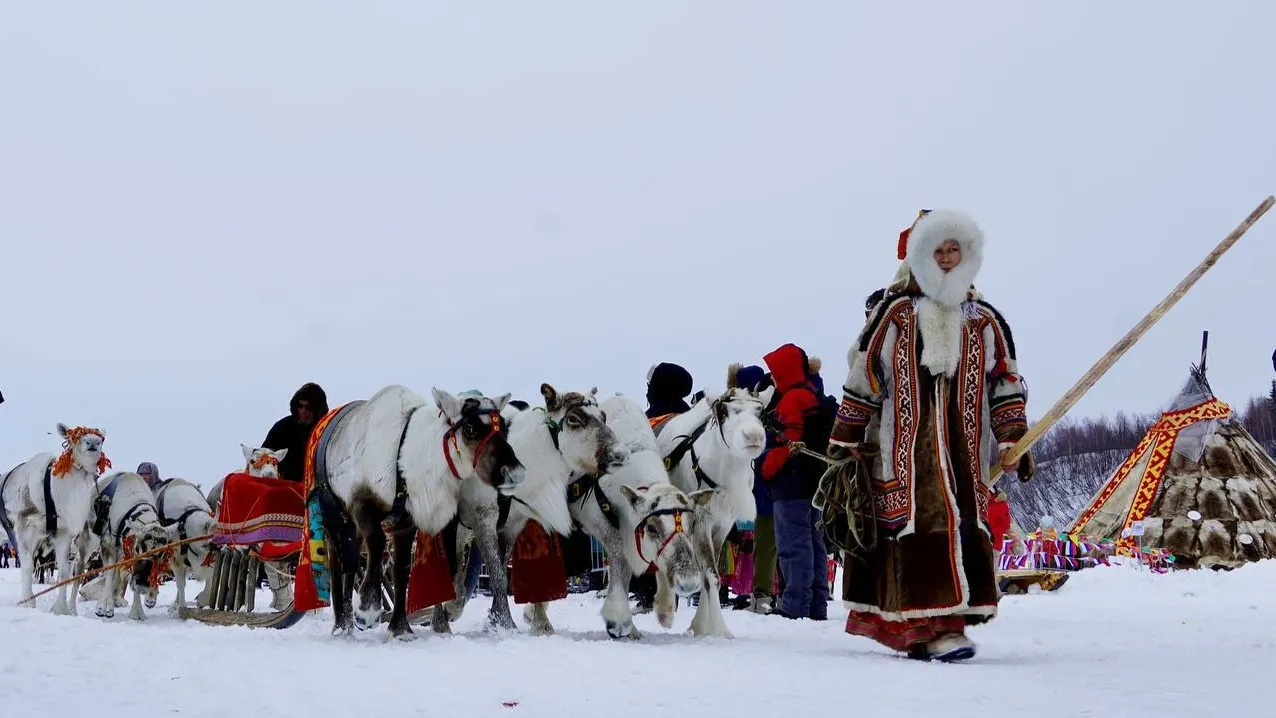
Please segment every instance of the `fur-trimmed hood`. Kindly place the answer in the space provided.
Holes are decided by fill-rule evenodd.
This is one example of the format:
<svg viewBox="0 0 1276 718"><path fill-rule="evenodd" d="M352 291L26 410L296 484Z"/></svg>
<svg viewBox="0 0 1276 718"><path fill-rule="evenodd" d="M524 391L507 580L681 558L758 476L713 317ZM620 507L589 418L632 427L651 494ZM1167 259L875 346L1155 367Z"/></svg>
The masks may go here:
<svg viewBox="0 0 1276 718"><path fill-rule="evenodd" d="M901 283L906 275L914 282L921 293L944 306L957 306L971 297L974 280L982 266L984 238L982 230L971 217L953 210L936 209L923 214L910 229L907 236L905 262L892 287ZM941 270L934 258L934 251L947 239L954 239L961 245L962 257L960 264L947 273Z"/></svg>

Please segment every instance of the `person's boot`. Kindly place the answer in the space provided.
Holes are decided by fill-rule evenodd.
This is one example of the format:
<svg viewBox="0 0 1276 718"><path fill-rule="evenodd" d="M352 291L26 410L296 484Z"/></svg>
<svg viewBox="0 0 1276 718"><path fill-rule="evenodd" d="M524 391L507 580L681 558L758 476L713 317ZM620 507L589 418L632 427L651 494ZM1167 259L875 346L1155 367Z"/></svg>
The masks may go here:
<svg viewBox="0 0 1276 718"><path fill-rule="evenodd" d="M976 645L962 633L950 633L939 637L926 645L926 650L930 657L936 660L951 662L966 660L974 657L976 653Z"/></svg>

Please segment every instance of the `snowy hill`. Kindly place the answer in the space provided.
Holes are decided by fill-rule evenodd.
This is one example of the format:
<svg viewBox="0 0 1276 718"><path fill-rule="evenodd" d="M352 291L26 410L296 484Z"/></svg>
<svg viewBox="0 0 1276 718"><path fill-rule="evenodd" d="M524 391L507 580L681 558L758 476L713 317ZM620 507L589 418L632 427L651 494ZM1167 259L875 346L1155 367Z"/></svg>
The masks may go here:
<svg viewBox="0 0 1276 718"><path fill-rule="evenodd" d="M998 487L1004 489L1008 497L1013 517L1025 531L1034 531L1043 515L1050 515L1060 529L1074 519L1111 474L1128 455L1129 450L1111 450L1060 457L1038 464L1036 476L1026 484L1010 477L998 483Z"/></svg>

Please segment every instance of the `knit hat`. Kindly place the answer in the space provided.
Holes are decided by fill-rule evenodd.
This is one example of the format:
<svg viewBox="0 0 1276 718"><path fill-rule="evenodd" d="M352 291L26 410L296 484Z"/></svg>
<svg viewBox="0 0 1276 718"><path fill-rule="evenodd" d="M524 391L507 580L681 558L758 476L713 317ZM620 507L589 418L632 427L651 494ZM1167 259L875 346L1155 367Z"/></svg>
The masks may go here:
<svg viewBox="0 0 1276 718"><path fill-rule="evenodd" d="M136 473L148 481L148 483L153 483L159 481L160 477L160 473L156 465L151 462L141 462L137 468Z"/></svg>
<svg viewBox="0 0 1276 718"><path fill-rule="evenodd" d="M764 379L766 372L761 366L754 365L751 365L740 368L736 374L736 384L741 387L747 389L755 389Z"/></svg>

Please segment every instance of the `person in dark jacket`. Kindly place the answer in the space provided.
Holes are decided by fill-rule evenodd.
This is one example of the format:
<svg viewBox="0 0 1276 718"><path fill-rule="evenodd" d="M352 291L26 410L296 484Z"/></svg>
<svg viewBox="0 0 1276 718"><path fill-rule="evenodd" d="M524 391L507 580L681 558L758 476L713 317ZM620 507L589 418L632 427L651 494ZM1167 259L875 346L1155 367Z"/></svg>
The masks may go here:
<svg viewBox="0 0 1276 718"><path fill-rule="evenodd" d="M271 450L289 449L278 468L281 479L292 481L303 482L304 460L310 433L316 423L329 411L326 394L317 383L305 383L293 396L290 402L290 414L277 421L270 429L261 447Z"/></svg>
<svg viewBox="0 0 1276 718"><path fill-rule="evenodd" d="M645 416L649 419L684 413L691 409L684 399L693 392L694 384L691 374L684 368L676 364L662 362L652 366L648 371L646 396L648 404ZM656 590L656 581L654 573L646 573L631 580L630 589L637 603L637 611L646 613L653 609Z"/></svg>
<svg viewBox="0 0 1276 718"><path fill-rule="evenodd" d="M690 407L685 400L693 392L694 384L691 374L684 368L676 364L663 362L655 365L648 371L646 396L648 403L646 415L649 419L672 414L680 414L689 411Z"/></svg>
<svg viewBox="0 0 1276 718"><path fill-rule="evenodd" d="M803 442L807 416L818 409L821 395L810 379L815 374L804 350L789 342L763 357L772 375L779 398L774 412L779 435L777 445L766 453L761 472L771 491L779 567L786 581L779 606L771 613L794 619L826 620L829 589L827 578L828 555L821 531L817 526L818 514L811 501L815 494L820 474L809 459L793 451L793 442Z"/></svg>

